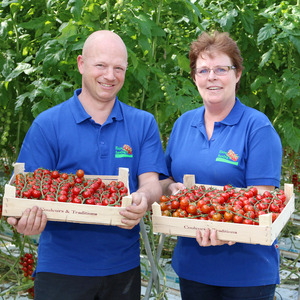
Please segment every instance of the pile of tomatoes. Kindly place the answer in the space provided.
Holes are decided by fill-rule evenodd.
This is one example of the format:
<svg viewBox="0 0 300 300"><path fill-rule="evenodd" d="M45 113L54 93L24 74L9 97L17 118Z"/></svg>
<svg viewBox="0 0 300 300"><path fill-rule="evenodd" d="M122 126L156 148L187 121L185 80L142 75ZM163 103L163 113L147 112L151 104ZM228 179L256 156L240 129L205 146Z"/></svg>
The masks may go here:
<svg viewBox="0 0 300 300"><path fill-rule="evenodd" d="M74 174L61 173L56 170L52 171L40 168L31 173L17 174L13 184L16 188L16 197L21 198L41 200L49 201L68 202L82 204L109 206L121 206L122 202L122 198L128 194L128 190L122 181L112 181L108 184L105 184L100 178L90 179L86 179L84 176L84 171L80 169Z"/></svg>
<svg viewBox="0 0 300 300"><path fill-rule="evenodd" d="M202 220L208 220L226 222L242 223L252 225L259 225L259 215L271 213L273 223L285 207L286 196L283 190L266 191L262 194L258 193L257 187L252 187L245 189L236 189L229 185L225 185L222 189L217 189L213 187L207 188L201 185L195 185L190 189L186 189L182 190L175 195L167 196L163 195L160 200L160 205L163 217L164 216L199 219Z"/></svg>

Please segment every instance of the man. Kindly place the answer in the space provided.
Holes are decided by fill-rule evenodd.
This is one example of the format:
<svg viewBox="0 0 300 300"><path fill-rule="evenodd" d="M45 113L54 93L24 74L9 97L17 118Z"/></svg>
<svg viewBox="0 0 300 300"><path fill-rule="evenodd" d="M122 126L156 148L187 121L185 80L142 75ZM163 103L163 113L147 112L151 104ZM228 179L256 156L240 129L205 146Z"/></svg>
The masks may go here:
<svg viewBox="0 0 300 300"><path fill-rule="evenodd" d="M119 101L117 95L124 83L127 64L127 52L125 44L117 34L105 30L92 33L87 39L83 47L82 55L78 56L78 69L82 76L82 89L76 90L72 98L42 113L35 119L24 140L18 160L25 163L26 170L31 172L40 167L63 172L75 173L77 169L83 169L86 174L117 175L119 167L129 167L129 181L132 194L133 204L120 213L123 217L123 226L107 226L47 221L45 214L38 208L27 209L20 219L8 218L8 222L15 227L18 232L28 235L41 233L38 250L37 267L35 271L35 299L40 300L67 300L104 299L131 300L140 299L141 280L140 275L139 222L154 201L158 201L162 193L158 178L160 173L167 173L157 125L153 116L147 112L131 107ZM130 155L123 155L121 150L124 145L131 146Z"/></svg>

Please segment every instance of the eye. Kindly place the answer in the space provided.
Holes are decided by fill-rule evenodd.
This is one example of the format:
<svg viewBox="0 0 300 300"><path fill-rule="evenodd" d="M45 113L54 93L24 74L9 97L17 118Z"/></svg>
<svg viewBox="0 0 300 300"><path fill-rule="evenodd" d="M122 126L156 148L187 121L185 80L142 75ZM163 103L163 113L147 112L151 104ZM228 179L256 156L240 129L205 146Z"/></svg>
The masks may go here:
<svg viewBox="0 0 300 300"><path fill-rule="evenodd" d="M204 75L208 73L209 73L209 69L207 68L200 68L196 70L198 71L197 72L202 75Z"/></svg>
<svg viewBox="0 0 300 300"><path fill-rule="evenodd" d="M217 74L226 74L228 71L229 70L225 67L219 67L215 68L214 72Z"/></svg>

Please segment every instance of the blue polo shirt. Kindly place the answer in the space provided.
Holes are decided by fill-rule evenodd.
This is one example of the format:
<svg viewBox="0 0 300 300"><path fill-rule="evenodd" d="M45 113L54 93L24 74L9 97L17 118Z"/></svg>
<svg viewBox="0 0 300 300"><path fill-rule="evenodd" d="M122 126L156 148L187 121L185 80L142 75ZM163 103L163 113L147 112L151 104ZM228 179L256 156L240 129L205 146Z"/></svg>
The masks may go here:
<svg viewBox="0 0 300 300"><path fill-rule="evenodd" d="M113 109L106 122L102 125L95 123L85 111L78 98L81 89L75 91L74 96L68 100L40 114L34 121L25 138L17 162L25 162L26 171L31 172L40 167L74 174L79 169L83 169L86 174L98 175L118 175L119 167L129 168L129 177L130 193L138 190L138 176L146 172L167 173L164 157L157 124L153 116L149 113L129 106L116 99ZM139 226L135 226L132 230L127 230L114 226L106 226L49 221L40 237L38 251L37 272L51 272L69 275L94 276L102 276L120 273L131 269L140 265ZM130 146L132 150L128 152L123 149L124 144Z"/></svg>
<svg viewBox="0 0 300 300"><path fill-rule="evenodd" d="M280 139L268 118L262 113L252 108L245 106L237 98L235 105L229 114L223 121L215 123L214 131L212 137L208 141L204 121L204 106L183 114L175 123L169 140L165 155L168 169L175 181L182 182L184 174L195 174L196 183L222 186L230 184L236 187L245 187L255 185L270 185L279 187L280 183L282 154L282 148ZM222 246L200 247L195 239L180 237L174 251L172 265L177 274L183 278L207 284L221 286L253 286L279 283L279 252L275 245L266 246L237 243L232 246L226 245Z"/></svg>

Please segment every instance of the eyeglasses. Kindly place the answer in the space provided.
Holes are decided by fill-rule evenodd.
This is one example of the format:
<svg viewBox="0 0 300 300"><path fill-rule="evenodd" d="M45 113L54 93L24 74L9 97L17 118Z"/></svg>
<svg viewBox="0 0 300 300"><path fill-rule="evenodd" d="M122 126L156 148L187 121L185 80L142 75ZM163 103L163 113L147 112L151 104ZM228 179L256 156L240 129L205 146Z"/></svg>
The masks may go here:
<svg viewBox="0 0 300 300"><path fill-rule="evenodd" d="M230 70L236 69L236 67L234 66L216 66L218 67L210 68L212 69L204 67L200 68L196 68L195 70L195 74L201 77L206 77L210 74L211 70L218 76L223 76L227 75Z"/></svg>

